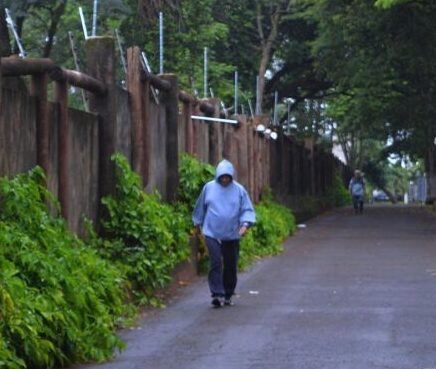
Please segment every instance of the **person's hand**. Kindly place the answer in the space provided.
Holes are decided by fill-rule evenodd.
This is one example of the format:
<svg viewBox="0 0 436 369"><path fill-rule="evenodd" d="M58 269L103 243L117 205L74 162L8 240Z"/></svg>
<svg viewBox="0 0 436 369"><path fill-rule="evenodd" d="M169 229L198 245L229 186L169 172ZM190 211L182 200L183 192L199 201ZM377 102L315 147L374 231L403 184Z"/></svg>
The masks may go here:
<svg viewBox="0 0 436 369"><path fill-rule="evenodd" d="M194 235L198 236L201 235L201 227L200 225L196 225L194 229Z"/></svg>
<svg viewBox="0 0 436 369"><path fill-rule="evenodd" d="M248 230L248 226L244 225L242 225L239 230L239 236L241 236L241 237L245 235L246 234Z"/></svg>

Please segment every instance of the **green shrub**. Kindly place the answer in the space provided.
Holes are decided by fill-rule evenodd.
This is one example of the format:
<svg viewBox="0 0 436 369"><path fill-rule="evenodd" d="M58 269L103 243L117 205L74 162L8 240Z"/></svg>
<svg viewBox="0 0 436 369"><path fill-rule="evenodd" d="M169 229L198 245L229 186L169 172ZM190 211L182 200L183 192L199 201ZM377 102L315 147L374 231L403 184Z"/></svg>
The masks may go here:
<svg viewBox="0 0 436 369"><path fill-rule="evenodd" d="M295 219L290 209L283 206L274 201L271 196L266 196L260 203L255 206L256 214L256 224L252 227L247 235L242 239L239 266L243 269L252 263L257 258L269 255L274 255L283 251L283 242L285 238L294 233L296 228Z"/></svg>
<svg viewBox="0 0 436 369"><path fill-rule="evenodd" d="M180 157L179 166L179 186L177 196L179 201L187 206L187 211L190 213L194 209L196 201L203 187L206 183L214 178L215 174L215 169L212 165L200 162L200 161L186 153L182 153Z"/></svg>
<svg viewBox="0 0 436 369"><path fill-rule="evenodd" d="M113 355L114 349L122 348L123 344L115 334L115 330L122 316L130 312L129 307L125 305L124 277L120 272L101 258L68 230L64 221L49 212L47 202L54 199L42 184L45 180L42 170L37 168L27 174L18 176L11 180L4 178L0 179L0 361L0 367L13 368L48 368L78 362L105 359Z"/></svg>
<svg viewBox="0 0 436 369"><path fill-rule="evenodd" d="M132 282L134 291L146 303L158 303L153 297L154 289L164 286L170 279L170 273L176 265L187 258L189 254L188 237L190 222L177 208L162 202L157 194L147 194L142 190L139 176L132 171L125 157L119 154L112 156L116 166L116 194L102 199L108 213L107 219L102 222L104 239L94 239L98 245L96 246L103 255L126 271L128 279Z"/></svg>
<svg viewBox="0 0 436 369"><path fill-rule="evenodd" d="M341 176L337 173L334 178L333 185L328 189L326 197L329 206L338 207L346 205L351 203L351 196L345 185Z"/></svg>

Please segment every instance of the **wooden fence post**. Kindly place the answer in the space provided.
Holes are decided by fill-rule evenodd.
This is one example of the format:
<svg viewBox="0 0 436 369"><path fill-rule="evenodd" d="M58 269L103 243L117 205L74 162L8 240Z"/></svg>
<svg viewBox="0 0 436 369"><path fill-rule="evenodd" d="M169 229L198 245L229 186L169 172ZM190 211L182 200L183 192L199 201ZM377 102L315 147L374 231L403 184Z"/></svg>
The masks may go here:
<svg viewBox="0 0 436 369"><path fill-rule="evenodd" d="M1 60L1 56L0 59L0 107L1 109L2 97L2 73Z"/></svg>
<svg viewBox="0 0 436 369"><path fill-rule="evenodd" d="M211 165L216 166L222 159L222 153L223 141L221 127L222 123L210 122L212 123L207 123L209 132L209 155L208 161ZM219 118L219 99L212 99L208 101L214 106L215 110L213 114L213 117Z"/></svg>
<svg viewBox="0 0 436 369"><path fill-rule="evenodd" d="M69 185L68 181L69 169L69 147L68 104L68 85L66 81L57 81L55 87L55 99L58 104L58 173L58 195L61 206L61 213L63 217L68 220L69 210L68 196L69 192Z"/></svg>
<svg viewBox="0 0 436 369"><path fill-rule="evenodd" d="M142 169L142 178L144 187L148 185L150 177L149 169L150 167L150 157L151 153L150 132L150 81L146 79L142 84L142 89L141 93L142 99L142 134L143 146Z"/></svg>
<svg viewBox="0 0 436 369"><path fill-rule="evenodd" d="M309 187L309 194L314 196L314 195L318 194L316 193L315 180L315 160L314 143L314 139L312 138L307 138L306 137L305 142L307 165L307 171L306 173L308 182L307 184Z"/></svg>
<svg viewBox="0 0 436 369"><path fill-rule="evenodd" d="M112 37L92 37L87 40L85 45L86 57L87 73L105 84L107 88L107 95L102 95L90 94L89 99L89 109L99 115L99 198L110 195L115 193L115 168L114 164L111 160L111 156L115 153L116 141L116 110L117 106L115 76L114 53L114 41ZM100 205L99 217L104 216L104 209Z"/></svg>
<svg viewBox="0 0 436 369"><path fill-rule="evenodd" d="M247 144L248 166L248 177L249 175L248 184L248 190L250 194L251 200L252 198L254 202L255 194L255 172L256 170L254 158L254 141L255 139L254 122L251 117L248 122L247 133Z"/></svg>
<svg viewBox="0 0 436 369"><path fill-rule="evenodd" d="M248 128L247 117L244 115L238 115L239 126L234 131L234 138L236 142L236 163L238 170L237 175L238 181L247 187L249 183L249 170L248 145Z"/></svg>
<svg viewBox="0 0 436 369"><path fill-rule="evenodd" d="M188 154L193 155L194 153L194 126L193 122L191 118L192 112L192 103L190 102L184 102L183 105L182 111L183 117L185 124L185 150Z"/></svg>
<svg viewBox="0 0 436 369"><path fill-rule="evenodd" d="M170 83L171 87L168 91L161 91L166 112L166 161L167 169L166 192L165 200L172 202L176 201L176 194L179 182L178 165L179 162L178 157L178 117L179 113L178 108L178 99L179 93L177 76L170 74L165 74L160 76L163 79Z"/></svg>
<svg viewBox="0 0 436 369"><path fill-rule="evenodd" d="M131 132L132 140L132 166L133 170L142 176L143 170L142 171L143 155L143 124L142 87L141 74L142 66L140 62L140 50L137 46L132 48L128 48L127 53L127 62L128 66L127 75L127 86L129 94L129 98L131 111L131 122L132 128Z"/></svg>
<svg viewBox="0 0 436 369"><path fill-rule="evenodd" d="M36 116L37 138L37 164L41 166L44 171L48 179L50 175L49 142L49 136L50 134L48 116L48 112L47 89L48 77L46 73L41 73L32 76L31 94L36 100Z"/></svg>

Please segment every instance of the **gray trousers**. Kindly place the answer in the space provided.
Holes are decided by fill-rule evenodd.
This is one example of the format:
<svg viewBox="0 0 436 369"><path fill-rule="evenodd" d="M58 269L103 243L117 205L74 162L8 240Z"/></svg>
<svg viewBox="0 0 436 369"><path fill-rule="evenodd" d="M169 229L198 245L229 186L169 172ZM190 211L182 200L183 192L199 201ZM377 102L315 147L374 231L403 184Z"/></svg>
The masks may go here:
<svg viewBox="0 0 436 369"><path fill-rule="evenodd" d="M214 238L206 237L206 243L209 251L210 265L208 277L209 286L212 297L221 297L230 298L234 293L237 282L237 267L239 255L239 239L236 240L220 241Z"/></svg>

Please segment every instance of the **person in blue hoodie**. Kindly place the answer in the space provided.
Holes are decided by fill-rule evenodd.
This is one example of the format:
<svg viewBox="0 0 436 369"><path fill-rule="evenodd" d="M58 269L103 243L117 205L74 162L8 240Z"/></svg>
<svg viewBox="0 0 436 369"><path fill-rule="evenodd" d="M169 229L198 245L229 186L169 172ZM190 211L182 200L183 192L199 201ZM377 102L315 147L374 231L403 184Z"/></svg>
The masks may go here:
<svg viewBox="0 0 436 369"><path fill-rule="evenodd" d="M349 183L349 189L352 199L354 210L356 214L360 213L361 214L363 213L363 209L365 190L365 182L361 170L355 170L354 175L351 179Z"/></svg>
<svg viewBox="0 0 436 369"><path fill-rule="evenodd" d="M215 179L205 184L195 206L192 217L193 223L198 231L202 230L205 237L210 259L210 265L208 277L209 288L212 296L212 306L217 307L233 304L231 299L234 293L237 282L237 269L240 239L255 222L256 218L254 209L248 193L245 188L234 179L235 171L232 163L227 160L223 160L217 165Z"/></svg>

